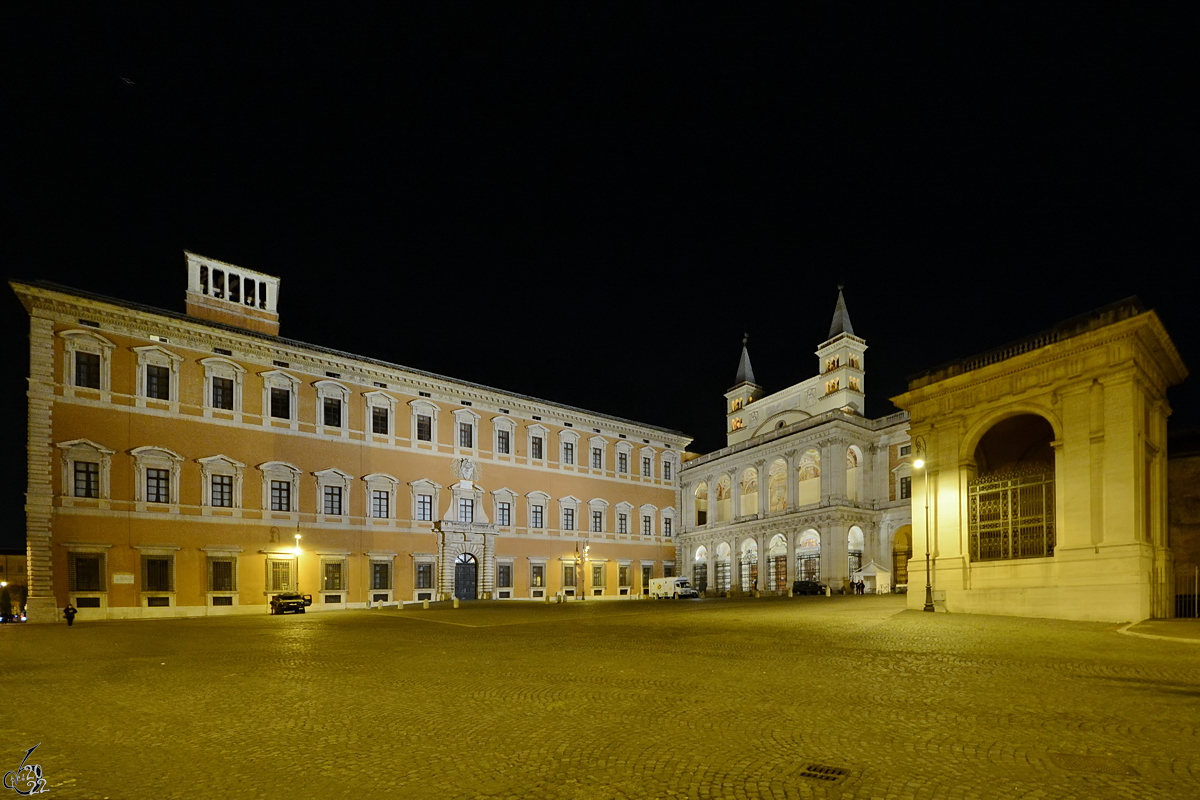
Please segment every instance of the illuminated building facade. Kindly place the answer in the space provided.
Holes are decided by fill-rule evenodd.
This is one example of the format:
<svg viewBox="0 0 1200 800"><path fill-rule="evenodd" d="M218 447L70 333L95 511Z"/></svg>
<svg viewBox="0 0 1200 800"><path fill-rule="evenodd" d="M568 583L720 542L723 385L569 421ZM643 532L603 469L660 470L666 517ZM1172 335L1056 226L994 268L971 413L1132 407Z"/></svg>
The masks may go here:
<svg viewBox="0 0 1200 800"><path fill-rule="evenodd" d="M711 594L735 592L788 593L796 580L814 580L843 592L863 570L885 575L878 588L906 583L911 544L912 459L906 412L875 420L864 418L866 342L855 335L840 288L829 336L817 349L818 375L768 396L756 383L745 343L733 387L726 394L727 448L685 462L681 484L683 531L678 541L679 559L696 586Z"/></svg>
<svg viewBox="0 0 1200 800"><path fill-rule="evenodd" d="M313 595L313 610L366 607L454 597L543 600L556 597L638 597L650 578L673 574L680 456L690 439L676 432L279 337L279 279L187 252L186 314L172 313L35 281L10 283L31 316L27 520L30 621L51 621L69 600L84 620L267 612L270 596L288 590Z"/></svg>

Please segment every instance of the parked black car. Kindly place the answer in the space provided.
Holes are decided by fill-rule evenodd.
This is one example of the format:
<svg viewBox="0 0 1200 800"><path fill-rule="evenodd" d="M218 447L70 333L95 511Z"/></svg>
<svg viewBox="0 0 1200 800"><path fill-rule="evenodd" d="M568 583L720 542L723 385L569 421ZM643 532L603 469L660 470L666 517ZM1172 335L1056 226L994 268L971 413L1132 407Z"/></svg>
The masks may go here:
<svg viewBox="0 0 1200 800"><path fill-rule="evenodd" d="M289 612L298 613L304 613L312 601L311 595L303 595L293 592L284 592L272 597L270 605L272 614L284 614Z"/></svg>
<svg viewBox="0 0 1200 800"><path fill-rule="evenodd" d="M825 594L825 586L815 581L805 580L798 580L793 583L792 592L793 596L800 595L812 595Z"/></svg>

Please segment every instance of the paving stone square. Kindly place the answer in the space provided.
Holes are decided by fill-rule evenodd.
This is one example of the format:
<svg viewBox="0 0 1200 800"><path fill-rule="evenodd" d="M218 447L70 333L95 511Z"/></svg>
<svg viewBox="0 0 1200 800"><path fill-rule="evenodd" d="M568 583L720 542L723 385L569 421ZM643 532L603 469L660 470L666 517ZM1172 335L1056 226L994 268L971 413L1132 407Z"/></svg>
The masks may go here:
<svg viewBox="0 0 1200 800"><path fill-rule="evenodd" d="M0 772L16 771L28 747L46 780L47 796L58 798L532 798L610 800L641 798L887 798L1196 798L1200 792L1200 645L1122 635L1116 625L906 611L901 596L678 601L463 604L462 608L398 609L172 620L0 626L0 672L6 696L0 723Z"/></svg>

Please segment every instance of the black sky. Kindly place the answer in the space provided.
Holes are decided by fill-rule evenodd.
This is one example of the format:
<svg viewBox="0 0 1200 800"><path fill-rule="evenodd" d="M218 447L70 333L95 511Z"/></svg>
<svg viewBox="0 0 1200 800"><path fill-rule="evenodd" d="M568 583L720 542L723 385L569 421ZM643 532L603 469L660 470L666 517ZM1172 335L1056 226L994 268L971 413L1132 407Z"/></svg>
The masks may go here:
<svg viewBox="0 0 1200 800"><path fill-rule="evenodd" d="M810 376L842 281L855 330L867 340L867 414L884 415L909 374L1016 338L1134 293L1159 312L1189 365L1200 364L1197 294L1196 12L1157 8L931 5L783 4L548 4L405 2L366 14L351 5L94 4L4 12L0 266L7 277L39 278L172 310L183 310L183 248L282 277L282 332L290 337L684 431L706 452L723 444L723 392L732 384L744 331L759 382L772 392ZM21 535L24 434L23 378L9 371L5 436L4 540ZM1194 379L1171 393L1174 428L1200 426L1200 391ZM11 294L3 306L5 341L24 343L28 318Z"/></svg>

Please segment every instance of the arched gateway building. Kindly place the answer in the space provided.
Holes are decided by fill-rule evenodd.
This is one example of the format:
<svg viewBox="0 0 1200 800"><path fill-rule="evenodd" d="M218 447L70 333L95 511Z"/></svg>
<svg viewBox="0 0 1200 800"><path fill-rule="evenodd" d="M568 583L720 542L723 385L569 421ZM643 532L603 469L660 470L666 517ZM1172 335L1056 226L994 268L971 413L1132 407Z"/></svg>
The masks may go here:
<svg viewBox="0 0 1200 800"><path fill-rule="evenodd" d="M928 541L932 601L950 611L1126 622L1172 615L1171 574L1172 556L1167 539L1167 388L1182 381L1188 373L1157 315L1130 299L1071 320L1002 348L934 369L911 380L908 392L892 400L910 412L914 453L925 462L914 474L913 514L916 531L909 607L923 606Z"/></svg>
<svg viewBox="0 0 1200 800"><path fill-rule="evenodd" d="M681 479L682 533L677 543L679 567L701 591L786 593L794 580L816 580L842 591L854 576L867 572L882 584L905 584L912 545L910 502L912 472L907 413L872 420L864 417L866 342L855 334L840 290L828 338L817 348L818 375L766 397L755 381L747 349L744 345L733 388L726 393L727 447L685 463Z"/></svg>

